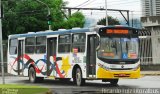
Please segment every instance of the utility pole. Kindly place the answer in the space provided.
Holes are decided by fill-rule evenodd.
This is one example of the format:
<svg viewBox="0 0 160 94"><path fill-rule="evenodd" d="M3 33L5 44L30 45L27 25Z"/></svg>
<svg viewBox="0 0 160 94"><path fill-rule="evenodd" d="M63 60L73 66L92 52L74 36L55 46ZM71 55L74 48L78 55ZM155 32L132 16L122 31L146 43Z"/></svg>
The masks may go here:
<svg viewBox="0 0 160 94"><path fill-rule="evenodd" d="M120 13L123 17L125 19L126 23L129 26L130 21L129 21L129 10L119 10L119 9L107 9L107 11L117 11L120 12ZM68 11L70 11L69 13L70 13L69 15L71 15L71 10L78 10L79 11L79 10L99 10L99 11L106 11L106 9L105 8L76 8L74 7L73 9L72 7L62 7L63 9L68 9ZM127 15L127 17L123 14L123 12L126 12ZM107 15L107 16L109 16ZM108 17L107 17L108 18ZM108 20L108 19L107 19ZM108 22L108 21L107 22Z"/></svg>
<svg viewBox="0 0 160 94"><path fill-rule="evenodd" d="M48 5L45 3L39 0L35 0L38 2L46 6L48 10L48 12L47 19L49 16L49 20L51 20L51 11ZM51 21L48 21L49 29L50 31L52 29L51 25Z"/></svg>
<svg viewBox="0 0 160 94"><path fill-rule="evenodd" d="M0 50L1 60L0 58L1 65L2 79L2 83L5 84L4 72L4 68L3 55L3 46L2 33L2 13L3 15L2 10L2 1L0 0Z"/></svg>
<svg viewBox="0 0 160 94"><path fill-rule="evenodd" d="M106 13L106 26L108 26L108 20L107 7L107 0L105 0Z"/></svg>

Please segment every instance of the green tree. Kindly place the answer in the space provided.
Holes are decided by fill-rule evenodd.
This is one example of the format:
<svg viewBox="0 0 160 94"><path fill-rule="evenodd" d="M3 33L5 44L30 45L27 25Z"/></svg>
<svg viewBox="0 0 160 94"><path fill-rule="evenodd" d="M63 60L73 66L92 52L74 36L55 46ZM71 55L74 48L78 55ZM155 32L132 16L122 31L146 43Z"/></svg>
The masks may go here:
<svg viewBox="0 0 160 94"><path fill-rule="evenodd" d="M3 38L6 39L7 39L8 35L13 34L17 34L30 32L34 32L48 30L47 18L48 12L47 7L44 5L40 3L35 0L8 0L8 2L6 1L2 3L4 7L4 18L2 19L3 29ZM56 30L63 27L66 28L78 27L82 27L84 23L84 18L83 14L78 12L73 14L68 20L66 20L62 12L64 12L60 9L67 4L61 0L41 0L49 6L51 10L52 24L52 29L55 30Z"/></svg>
<svg viewBox="0 0 160 94"><path fill-rule="evenodd" d="M119 23L118 19L111 17L113 16L108 16L108 24L111 25L120 25L120 21ZM99 25L106 25L106 18L103 18L101 19L96 23Z"/></svg>
<svg viewBox="0 0 160 94"><path fill-rule="evenodd" d="M63 28L70 29L74 27L83 27L85 22L85 18L83 14L80 12L76 12L72 14L68 19L67 21L66 19L63 26L66 26Z"/></svg>

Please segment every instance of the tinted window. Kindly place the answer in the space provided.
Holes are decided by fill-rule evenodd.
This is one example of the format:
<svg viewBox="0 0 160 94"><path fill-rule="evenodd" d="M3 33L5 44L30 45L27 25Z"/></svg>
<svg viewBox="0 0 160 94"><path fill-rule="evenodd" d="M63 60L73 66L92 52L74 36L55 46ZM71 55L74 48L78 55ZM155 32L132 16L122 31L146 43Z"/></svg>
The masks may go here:
<svg viewBox="0 0 160 94"><path fill-rule="evenodd" d="M11 56L12 55L17 54L17 50L18 40L16 39L11 39L10 42L9 52Z"/></svg>
<svg viewBox="0 0 160 94"><path fill-rule="evenodd" d="M84 52L85 50L85 45L86 35L84 34L74 34L73 37L73 49L77 49L79 53L80 52Z"/></svg>
<svg viewBox="0 0 160 94"><path fill-rule="evenodd" d="M32 38L26 38L26 40L25 44L28 45L35 45L35 37L30 37Z"/></svg>
<svg viewBox="0 0 160 94"><path fill-rule="evenodd" d="M46 51L46 37L37 37L36 40L36 53L45 53Z"/></svg>
<svg viewBox="0 0 160 94"><path fill-rule="evenodd" d="M33 54L35 51L35 44L36 40L35 42L35 37L29 37L31 38L26 38L25 43L25 53Z"/></svg>
<svg viewBox="0 0 160 94"><path fill-rule="evenodd" d="M60 35L59 38L59 42L58 47L59 45L58 49L58 52L63 53L70 52L71 44L71 35Z"/></svg>

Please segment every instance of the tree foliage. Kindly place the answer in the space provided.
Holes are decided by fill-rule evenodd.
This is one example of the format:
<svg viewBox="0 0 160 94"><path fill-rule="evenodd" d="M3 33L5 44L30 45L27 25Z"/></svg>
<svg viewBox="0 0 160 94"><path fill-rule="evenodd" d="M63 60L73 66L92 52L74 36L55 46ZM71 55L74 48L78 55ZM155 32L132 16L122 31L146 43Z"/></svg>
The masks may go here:
<svg viewBox="0 0 160 94"><path fill-rule="evenodd" d="M113 16L108 16L108 24L111 25L120 25L120 21L119 23L118 19L111 17ZM101 19L96 23L99 25L106 25L106 18L103 18Z"/></svg>
<svg viewBox="0 0 160 94"><path fill-rule="evenodd" d="M6 39L7 39L8 35L13 34L17 34L31 32L43 31L48 29L47 19L48 11L47 7L43 4L40 3L35 0L8 0L8 3L7 1L3 2L2 3L4 7L4 18L2 19L3 29L3 38ZM77 27L82 27L84 23L84 18L83 14L78 12L73 14L68 20L64 18L63 12L61 9L66 3L61 0L40 0L45 3L49 6L49 7L51 11L52 21L52 29L55 30L56 30L60 28L71 28L76 26Z"/></svg>
<svg viewBox="0 0 160 94"><path fill-rule="evenodd" d="M68 20L65 20L64 25L63 26L64 26L64 28L66 28L66 29L71 29L72 27L83 27L85 22L85 18L84 15L81 12L76 12L74 13L68 18ZM63 27L62 27L63 28Z"/></svg>

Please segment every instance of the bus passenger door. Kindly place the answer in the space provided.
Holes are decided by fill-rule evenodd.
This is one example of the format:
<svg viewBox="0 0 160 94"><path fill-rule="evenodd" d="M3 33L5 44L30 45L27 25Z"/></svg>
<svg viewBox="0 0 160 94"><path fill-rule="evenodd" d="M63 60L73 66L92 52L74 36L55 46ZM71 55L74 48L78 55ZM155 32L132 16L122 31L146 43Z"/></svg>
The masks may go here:
<svg viewBox="0 0 160 94"><path fill-rule="evenodd" d="M87 41L88 41L87 44L87 65L86 63L87 69L87 76L90 77L95 77L96 73L96 42L95 44L96 39L96 35L89 35Z"/></svg>
<svg viewBox="0 0 160 94"><path fill-rule="evenodd" d="M56 76L56 68L55 64L56 60L55 62L56 56L57 42L57 38L56 37L54 38L48 38L47 41L47 76Z"/></svg>
<svg viewBox="0 0 160 94"><path fill-rule="evenodd" d="M24 53L24 40L18 40L18 57L17 55L18 59L17 70L18 68L17 72L18 70L18 75L22 75L23 75L24 65L23 55ZM22 73L23 74L21 74L21 73Z"/></svg>

